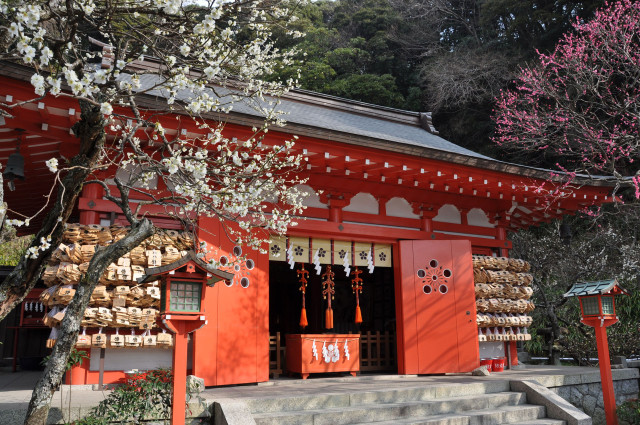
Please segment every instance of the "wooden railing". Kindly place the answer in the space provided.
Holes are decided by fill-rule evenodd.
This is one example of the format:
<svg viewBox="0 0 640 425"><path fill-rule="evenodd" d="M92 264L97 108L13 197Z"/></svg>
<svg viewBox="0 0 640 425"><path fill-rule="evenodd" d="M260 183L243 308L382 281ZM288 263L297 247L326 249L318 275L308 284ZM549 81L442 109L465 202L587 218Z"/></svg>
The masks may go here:
<svg viewBox="0 0 640 425"><path fill-rule="evenodd" d="M361 360L360 367L360 371L393 371L397 370L396 348L396 339L395 334L388 332L380 333L379 331L374 333L370 332L361 334L360 341L360 356ZM269 375L276 378L286 372L285 360L286 348L282 344L281 334L278 332L270 337L270 356Z"/></svg>
<svg viewBox="0 0 640 425"><path fill-rule="evenodd" d="M270 349L269 357L270 361L269 368L269 374L274 378L276 378L283 373L285 365L285 349L287 348L282 345L280 332L278 332L274 335L270 335L270 339L269 343Z"/></svg>
<svg viewBox="0 0 640 425"><path fill-rule="evenodd" d="M360 351L361 358L360 371L380 371L397 370L396 349L396 340L395 335L388 332L381 333L378 331L374 333L369 332L361 334L361 353Z"/></svg>

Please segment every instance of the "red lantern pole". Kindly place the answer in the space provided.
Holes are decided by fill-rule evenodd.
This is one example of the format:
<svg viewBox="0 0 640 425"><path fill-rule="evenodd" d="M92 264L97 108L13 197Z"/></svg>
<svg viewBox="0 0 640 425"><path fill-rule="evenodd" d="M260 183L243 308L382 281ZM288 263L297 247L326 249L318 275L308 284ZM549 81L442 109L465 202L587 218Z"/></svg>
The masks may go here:
<svg viewBox="0 0 640 425"><path fill-rule="evenodd" d="M583 317L580 321L586 325L594 328L596 338L602 389L603 395L603 399L607 425L618 425L616 410L616 405L610 360L610 356L608 344L606 328L618 322L617 316L611 315L607 319L605 316L585 317L583 312Z"/></svg>
<svg viewBox="0 0 640 425"><path fill-rule="evenodd" d="M600 326L594 326L596 338L600 372L606 421L607 425L618 425L616 410L616 404L612 376L606 326L602 325Z"/></svg>
<svg viewBox="0 0 640 425"><path fill-rule="evenodd" d="M186 391L187 355L188 333L185 333L183 328L184 322L179 322L176 327L179 331L175 333L174 352L172 366L173 372L172 395L171 425L185 425L185 419Z"/></svg>
<svg viewBox="0 0 640 425"><path fill-rule="evenodd" d="M172 393L171 425L185 425L186 402L187 351L188 339L188 334L200 328L206 324L205 316L197 315L167 315L162 316L162 322L170 331L174 333L173 368Z"/></svg>

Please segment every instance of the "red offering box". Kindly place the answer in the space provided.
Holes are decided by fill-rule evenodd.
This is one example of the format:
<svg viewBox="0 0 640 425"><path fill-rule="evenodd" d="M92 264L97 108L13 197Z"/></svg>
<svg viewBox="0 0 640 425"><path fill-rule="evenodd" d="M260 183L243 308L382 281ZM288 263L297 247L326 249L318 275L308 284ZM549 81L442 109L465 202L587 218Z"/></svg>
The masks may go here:
<svg viewBox="0 0 640 425"><path fill-rule="evenodd" d="M360 362L360 334L294 334L286 336L286 362L288 371L294 373L300 373L303 379L307 378L310 373L350 372L354 377L359 370ZM317 359L314 355L314 342L316 347ZM323 345L326 349L326 358L323 354ZM347 349L345 351L345 341Z"/></svg>

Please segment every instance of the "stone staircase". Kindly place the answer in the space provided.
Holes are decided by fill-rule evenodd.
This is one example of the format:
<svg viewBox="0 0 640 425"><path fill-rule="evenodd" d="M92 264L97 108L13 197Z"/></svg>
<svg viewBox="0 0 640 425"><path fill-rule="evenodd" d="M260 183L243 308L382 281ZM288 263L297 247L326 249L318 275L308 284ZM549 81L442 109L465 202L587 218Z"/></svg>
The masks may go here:
<svg viewBox="0 0 640 425"><path fill-rule="evenodd" d="M381 380L373 391L370 387L361 391L342 392L336 388L329 387L322 393L304 395L249 398L244 400L257 425L363 425L367 424L384 425L490 425L507 424L530 425L566 425L564 420L546 419L546 410L544 406L528 404L526 393L511 391L509 381L499 381L458 384L445 384L405 388L385 389L385 382Z"/></svg>

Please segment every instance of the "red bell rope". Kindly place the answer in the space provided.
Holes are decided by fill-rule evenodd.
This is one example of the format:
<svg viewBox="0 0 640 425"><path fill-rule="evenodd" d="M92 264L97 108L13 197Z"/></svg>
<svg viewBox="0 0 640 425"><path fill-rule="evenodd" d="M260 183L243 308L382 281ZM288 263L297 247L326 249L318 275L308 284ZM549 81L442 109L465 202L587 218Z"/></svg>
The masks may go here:
<svg viewBox="0 0 640 425"><path fill-rule="evenodd" d="M323 292L322 290L323 298L327 300L327 309L325 313L325 325L326 329L333 329L333 320L332 299L334 299L335 290L334 273L331 269L331 265L327 265L326 272L321 276L323 280L322 282Z"/></svg>
<svg viewBox="0 0 640 425"><path fill-rule="evenodd" d="M304 264L305 263L301 264L301 269L296 271L299 281L300 285L299 289L302 295L302 307L300 321L299 323L300 327L304 328L308 326L308 319L307 321L305 294L306 296L307 279L309 272L304 268Z"/></svg>
<svg viewBox="0 0 640 425"><path fill-rule="evenodd" d="M355 294L356 298L355 323L358 324L362 323L362 315L359 302L359 294L362 293L363 287L363 280L359 277L363 270L359 270L357 265L352 273L354 277L351 282L352 286L353 293Z"/></svg>

